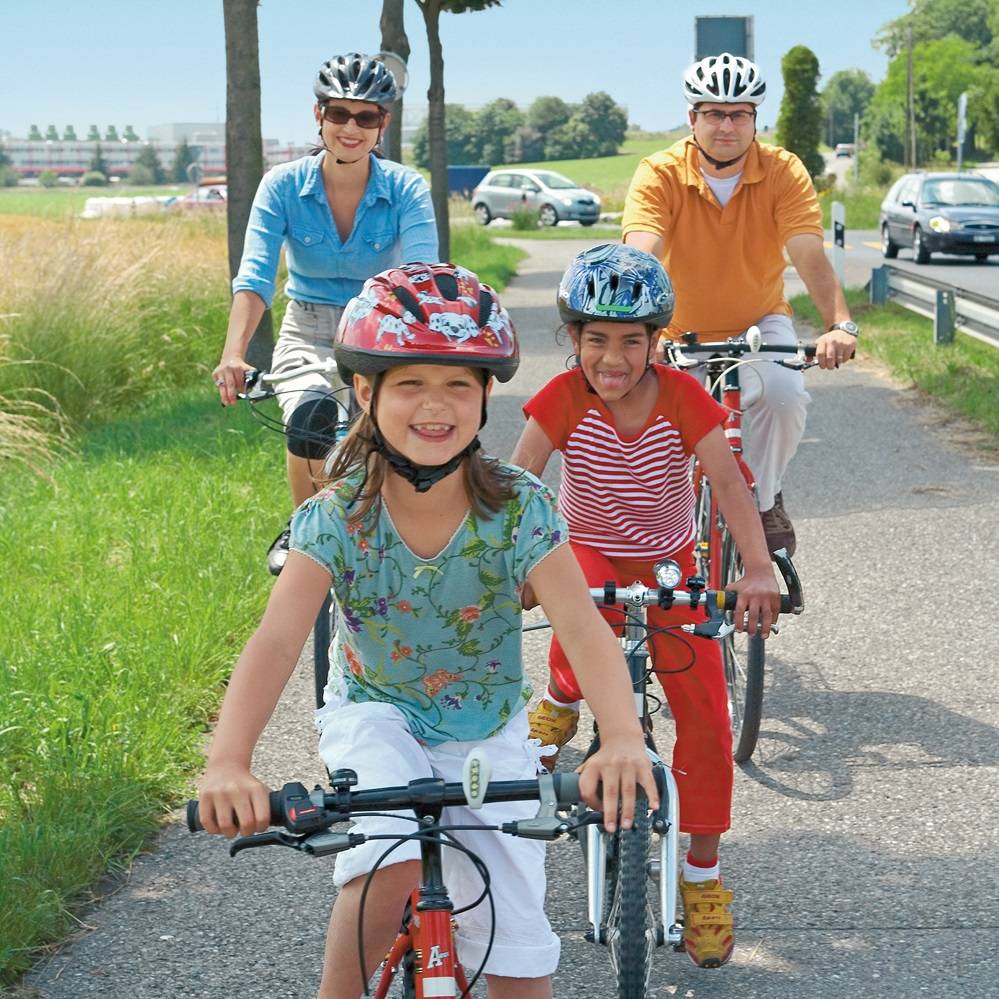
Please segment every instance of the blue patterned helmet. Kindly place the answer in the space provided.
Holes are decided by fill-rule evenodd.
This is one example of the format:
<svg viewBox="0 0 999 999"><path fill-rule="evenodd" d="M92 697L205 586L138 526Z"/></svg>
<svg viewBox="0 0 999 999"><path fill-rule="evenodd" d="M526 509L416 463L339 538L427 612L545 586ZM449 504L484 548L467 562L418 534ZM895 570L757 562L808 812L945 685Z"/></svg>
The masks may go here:
<svg viewBox="0 0 999 999"><path fill-rule="evenodd" d="M607 243L597 245L577 255L564 273L557 293L557 304L562 322L587 322L600 320L616 322L643 323L659 326L667 326L673 316L675 296L669 277L660 262L648 253L622 244Z"/></svg>

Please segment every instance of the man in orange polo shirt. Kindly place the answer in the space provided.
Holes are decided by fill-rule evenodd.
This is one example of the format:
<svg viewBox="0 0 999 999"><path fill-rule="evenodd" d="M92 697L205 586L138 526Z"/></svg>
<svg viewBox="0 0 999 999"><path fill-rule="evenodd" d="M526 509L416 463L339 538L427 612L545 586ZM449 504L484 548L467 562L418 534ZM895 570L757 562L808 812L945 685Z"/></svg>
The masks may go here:
<svg viewBox="0 0 999 999"><path fill-rule="evenodd" d="M851 320L843 292L824 253L820 210L812 181L800 160L790 151L756 142L756 108L765 98L765 83L756 64L727 53L692 64L683 77L693 135L641 161L626 198L622 227L623 241L658 257L664 263L676 291L676 309L666 336L677 336L689 330L712 340L739 334L754 324L762 331L764 343L796 343L783 283L785 249L820 313L827 331L818 338L816 357L821 368L834 368L853 357L858 328ZM761 517L770 549L795 549L795 532L782 504L782 478L803 435L809 398L800 373L769 362L742 369L746 460L755 476Z"/></svg>

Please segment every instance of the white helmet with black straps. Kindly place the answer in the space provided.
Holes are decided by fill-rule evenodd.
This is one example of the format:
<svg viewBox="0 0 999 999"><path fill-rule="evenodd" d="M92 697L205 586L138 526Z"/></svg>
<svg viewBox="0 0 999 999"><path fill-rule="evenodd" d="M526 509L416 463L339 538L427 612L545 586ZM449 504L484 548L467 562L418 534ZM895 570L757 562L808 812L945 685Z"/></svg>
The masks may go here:
<svg viewBox="0 0 999 999"><path fill-rule="evenodd" d="M702 103L747 103L757 106L765 99L766 85L758 66L749 60L726 52L716 56L709 56L691 65L684 74L683 87L685 99L693 106Z"/></svg>
<svg viewBox="0 0 999 999"><path fill-rule="evenodd" d="M353 52L331 58L321 66L314 82L314 94L320 103L335 98L373 102L382 106L390 105L398 99L398 87L392 71L377 58Z"/></svg>

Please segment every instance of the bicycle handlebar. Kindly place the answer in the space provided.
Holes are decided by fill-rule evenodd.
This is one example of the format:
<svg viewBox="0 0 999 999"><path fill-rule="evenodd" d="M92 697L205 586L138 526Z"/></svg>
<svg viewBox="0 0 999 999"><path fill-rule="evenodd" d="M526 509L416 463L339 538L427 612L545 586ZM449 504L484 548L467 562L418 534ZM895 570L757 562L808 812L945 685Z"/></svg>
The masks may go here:
<svg viewBox="0 0 999 999"><path fill-rule="evenodd" d="M686 355L692 353L717 355L739 358L748 353L764 353L794 355L800 358L803 365L805 358L813 362L816 354L816 345L800 343L793 345L766 344L751 342L746 334L720 341L697 341L695 334L687 332L679 340L667 341L666 351L671 363L678 367L699 365L708 362L712 358L706 358L694 360ZM785 363L780 360L774 363Z"/></svg>
<svg viewBox="0 0 999 999"><path fill-rule="evenodd" d="M317 786L311 793L300 783L287 783L280 791L270 791L271 826L282 826L289 832L300 835L318 831L362 813L427 808L433 809L468 804L463 783L448 783L436 778L416 779L405 786L354 791L350 789L357 778L353 771L337 770L331 776L332 792ZM536 800L545 800L547 780L490 781L482 798L483 803ZM551 776L555 806L566 807L580 803L579 776L574 773L557 773ZM186 812L188 829L192 832L202 831L198 800L189 800Z"/></svg>

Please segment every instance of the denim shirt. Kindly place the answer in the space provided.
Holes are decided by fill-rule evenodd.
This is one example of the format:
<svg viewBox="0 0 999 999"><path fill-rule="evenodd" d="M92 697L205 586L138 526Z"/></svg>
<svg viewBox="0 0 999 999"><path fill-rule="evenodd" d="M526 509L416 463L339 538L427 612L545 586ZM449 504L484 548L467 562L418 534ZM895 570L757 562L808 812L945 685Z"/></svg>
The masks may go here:
<svg viewBox="0 0 999 999"><path fill-rule="evenodd" d="M274 294L281 247L285 246L289 277L285 289L289 299L342 306L360 292L364 280L399 263L436 262L439 256L437 233L428 185L417 172L394 162L371 156L368 184L357 208L353 229L346 241L341 241L328 202L322 178L324 152L274 167L263 176L251 209L240 268L232 283L233 292L252 291L270 307Z"/></svg>

